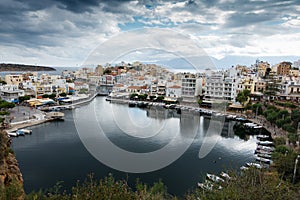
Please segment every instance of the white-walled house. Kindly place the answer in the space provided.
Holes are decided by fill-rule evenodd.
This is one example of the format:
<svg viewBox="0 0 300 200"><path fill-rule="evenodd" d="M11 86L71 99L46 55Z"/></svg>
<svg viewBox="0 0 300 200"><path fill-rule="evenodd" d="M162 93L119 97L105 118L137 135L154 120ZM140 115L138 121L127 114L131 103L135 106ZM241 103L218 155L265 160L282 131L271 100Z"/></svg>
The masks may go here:
<svg viewBox="0 0 300 200"><path fill-rule="evenodd" d="M0 86L0 93L1 99L5 100L6 101L11 102L15 100L16 99L18 99L18 97L23 96L24 96L24 90L20 90L17 85L4 85Z"/></svg>
<svg viewBox="0 0 300 200"><path fill-rule="evenodd" d="M173 97L177 98L181 97L181 86L177 85L171 85L173 86L168 86L166 89L166 97Z"/></svg>

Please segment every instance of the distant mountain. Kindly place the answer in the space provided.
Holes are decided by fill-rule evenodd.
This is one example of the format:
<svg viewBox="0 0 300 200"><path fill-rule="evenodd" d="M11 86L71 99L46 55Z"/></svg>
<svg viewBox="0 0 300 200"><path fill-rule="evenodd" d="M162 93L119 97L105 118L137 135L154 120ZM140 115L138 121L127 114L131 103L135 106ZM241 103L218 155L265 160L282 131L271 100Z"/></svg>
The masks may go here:
<svg viewBox="0 0 300 200"><path fill-rule="evenodd" d="M260 57L244 56L227 56L221 59L217 59L213 57L207 56L204 56L200 57L177 58L168 60L164 60L156 61L155 64L162 65L169 68L178 69L194 69L193 65L194 66L195 66L199 69L204 69L208 68L213 69L226 69L232 66L241 65L252 66L250 65L255 64L255 63L257 59L261 61L266 61L272 65L279 63L283 61L289 61L293 63L295 61L300 60L300 56L264 56Z"/></svg>
<svg viewBox="0 0 300 200"><path fill-rule="evenodd" d="M0 66L0 71L56 71L56 69L51 67L40 66L32 65L17 64L13 64L1 63Z"/></svg>

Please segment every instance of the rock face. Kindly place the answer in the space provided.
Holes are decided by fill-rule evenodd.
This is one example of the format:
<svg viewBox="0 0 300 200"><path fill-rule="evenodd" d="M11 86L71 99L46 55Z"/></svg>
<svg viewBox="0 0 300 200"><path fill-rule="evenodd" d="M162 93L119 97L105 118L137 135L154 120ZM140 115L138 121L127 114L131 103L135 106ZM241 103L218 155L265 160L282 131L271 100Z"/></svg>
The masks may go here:
<svg viewBox="0 0 300 200"><path fill-rule="evenodd" d="M24 199L25 193L24 194L23 184L23 180L22 175L19 168L18 163L11 149L10 148L11 141L8 137L4 131L0 131L0 199L6 198L11 199Z"/></svg>
<svg viewBox="0 0 300 200"><path fill-rule="evenodd" d="M51 67L39 66L31 65L15 64L9 64L1 63L0 66L0 71L55 71L57 70Z"/></svg>

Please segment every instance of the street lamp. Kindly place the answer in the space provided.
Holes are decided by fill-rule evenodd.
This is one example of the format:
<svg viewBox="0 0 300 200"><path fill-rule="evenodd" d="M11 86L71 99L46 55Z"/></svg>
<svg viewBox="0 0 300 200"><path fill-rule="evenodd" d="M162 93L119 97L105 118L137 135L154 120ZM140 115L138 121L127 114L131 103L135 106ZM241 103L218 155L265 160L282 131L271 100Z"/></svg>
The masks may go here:
<svg viewBox="0 0 300 200"><path fill-rule="evenodd" d="M294 169L293 180L293 185L295 183L296 175L296 173L298 161L300 159L300 155L299 155L296 157Z"/></svg>

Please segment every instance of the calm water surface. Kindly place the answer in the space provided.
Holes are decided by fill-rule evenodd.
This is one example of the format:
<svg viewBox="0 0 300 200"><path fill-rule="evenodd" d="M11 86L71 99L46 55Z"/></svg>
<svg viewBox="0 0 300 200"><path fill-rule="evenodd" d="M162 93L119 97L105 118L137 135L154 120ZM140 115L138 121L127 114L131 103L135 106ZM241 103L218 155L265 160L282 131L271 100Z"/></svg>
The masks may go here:
<svg viewBox="0 0 300 200"><path fill-rule="evenodd" d="M206 118L191 114L183 113L182 115L162 109L148 109L130 108L126 105L109 103L102 97L97 97L88 105L81 106L72 111L65 111L65 121L51 122L32 127L33 134L13 139L12 147L16 154L24 180L24 185L26 192L51 187L59 181L63 181L63 185L67 189L76 184L77 180L83 181L92 172L96 178L102 178L112 173L115 178L127 180L130 186L134 186L138 177L142 182L150 184L161 179L167 187L170 194L181 195L196 187L197 183L202 180L206 173L219 173L225 169L237 169L247 161L254 161L253 153L256 147L256 139L251 137L248 141L241 140L233 134L232 128L235 122L226 122L221 135L210 136L216 143L206 157L199 159L198 154L204 140L208 134L208 130L214 127L213 122ZM179 140L173 145L174 149L182 143L191 142L190 146L182 156L170 165L159 170L145 173L127 173L113 169L103 164L90 154L79 138L86 136L92 140L103 139L101 135L97 134L98 129L90 125L94 118L111 142L121 148L132 152L143 153L157 150L167 145L177 133ZM80 137L76 129L75 121L78 129L79 122ZM109 151L100 153L111 155Z"/></svg>

